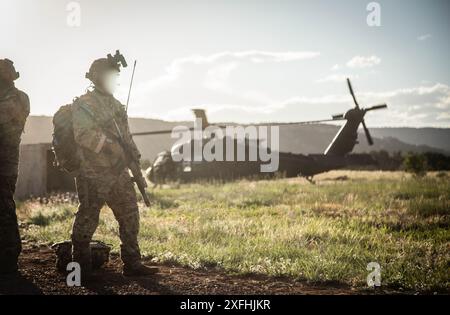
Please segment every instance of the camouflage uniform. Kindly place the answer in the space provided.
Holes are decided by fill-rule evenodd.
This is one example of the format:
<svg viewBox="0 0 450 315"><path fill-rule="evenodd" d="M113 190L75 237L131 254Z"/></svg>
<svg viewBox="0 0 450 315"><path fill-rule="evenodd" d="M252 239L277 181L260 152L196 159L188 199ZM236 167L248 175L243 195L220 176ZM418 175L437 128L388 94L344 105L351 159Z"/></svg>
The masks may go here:
<svg viewBox="0 0 450 315"><path fill-rule="evenodd" d="M126 267L139 263L141 258L137 238L139 230L139 215L135 190L130 176L126 167L124 153L114 136L118 136L114 127L113 117L117 124L124 139L132 149L132 155L139 160L140 154L130 134L127 116L123 106L111 95L97 88L75 100L73 106L73 125L75 141L79 146L81 165L80 173L76 178L76 184L80 202L73 226L72 236L74 261L88 264L90 260L89 243L98 225L100 211L105 203L112 209L113 213L119 224L121 244L121 257Z"/></svg>
<svg viewBox="0 0 450 315"><path fill-rule="evenodd" d="M19 148L22 134L26 120L29 114L30 109L28 96L23 92L14 87L14 85L11 80L8 87L0 88L0 191L0 273L5 273L17 271L17 260L21 250L21 242L18 227L14 197L13 199L18 172ZM0 67L2 67L4 61L0 59ZM2 80L0 72L0 82Z"/></svg>

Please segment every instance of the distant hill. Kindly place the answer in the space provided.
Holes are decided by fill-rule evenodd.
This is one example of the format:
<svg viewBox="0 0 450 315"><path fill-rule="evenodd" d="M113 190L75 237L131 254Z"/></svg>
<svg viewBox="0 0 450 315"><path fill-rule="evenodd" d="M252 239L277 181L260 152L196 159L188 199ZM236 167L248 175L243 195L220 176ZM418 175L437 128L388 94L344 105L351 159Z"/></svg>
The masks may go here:
<svg viewBox="0 0 450 315"><path fill-rule="evenodd" d="M371 134L375 137L380 138L387 137L391 137L396 138L406 143L415 145L420 144L424 144L450 152L450 128L371 128Z"/></svg>
<svg viewBox="0 0 450 315"><path fill-rule="evenodd" d="M359 142L355 147L354 152L366 152L384 150L391 152L424 152L429 151L450 154L450 129L440 128L371 128L370 130L374 138L374 146L368 146L364 134L360 133L358 138ZM338 130L339 126L323 124L315 125L292 125L280 127L280 150L295 153L323 153L326 148ZM52 118L44 116L31 116L27 121L24 134L22 138L22 144L51 142L52 126ZM175 139L170 139L170 135L159 135L155 136L143 136L135 137L135 141L141 151L143 158L153 160L157 153L170 148ZM130 127L133 132L138 132L160 130L169 130L178 125L192 126L192 122L169 122L155 119L135 118L130 118Z"/></svg>

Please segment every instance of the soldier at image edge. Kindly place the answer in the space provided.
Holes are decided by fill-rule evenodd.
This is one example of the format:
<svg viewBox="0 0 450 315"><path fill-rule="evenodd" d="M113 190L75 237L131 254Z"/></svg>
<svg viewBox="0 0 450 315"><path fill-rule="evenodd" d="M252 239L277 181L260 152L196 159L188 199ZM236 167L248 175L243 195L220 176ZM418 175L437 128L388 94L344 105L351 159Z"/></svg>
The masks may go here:
<svg viewBox="0 0 450 315"><path fill-rule="evenodd" d="M121 243L121 258L123 262L123 275L128 276L143 276L157 273L159 268L142 265L140 250L138 243L139 221L139 213L136 194L132 180L127 167L127 157L131 156L134 161L139 161L141 155L133 140L129 129L127 113L123 105L113 96L120 71L120 66L126 66L125 58L117 52L116 56L98 59L93 62L86 76L93 84L93 89L75 99L72 105L72 113L73 133L80 161L80 166L76 179L76 186L80 202L73 226L72 233L72 259L80 264L82 275L90 275L92 266L91 261L90 242L99 222L100 209L106 204L111 208L115 217L119 224L119 231ZM124 152L123 142L125 142L130 152Z"/></svg>
<svg viewBox="0 0 450 315"><path fill-rule="evenodd" d="M21 241L18 226L16 211L16 205L14 199L15 188L18 174L19 150L22 134L24 129L25 123L30 111L30 105L28 95L15 87L14 81L19 78L19 73L16 71L12 61L8 59L0 59L0 166L0 276L16 275L18 271L18 258L21 251Z"/></svg>

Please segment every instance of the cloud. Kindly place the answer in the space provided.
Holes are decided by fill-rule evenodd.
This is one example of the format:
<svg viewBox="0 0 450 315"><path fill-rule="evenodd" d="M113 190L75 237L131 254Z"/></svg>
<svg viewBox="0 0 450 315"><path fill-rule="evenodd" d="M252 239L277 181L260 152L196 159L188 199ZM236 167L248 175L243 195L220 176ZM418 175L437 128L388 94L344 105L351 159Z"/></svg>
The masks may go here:
<svg viewBox="0 0 450 315"><path fill-rule="evenodd" d="M231 73L233 71L238 67L238 62L227 62L229 63L220 64L209 69L206 73L204 81L204 86L209 89L214 90L220 91L228 93L232 93L232 90L229 84Z"/></svg>
<svg viewBox="0 0 450 315"><path fill-rule="evenodd" d="M274 52L251 50L252 51L229 52L222 52L205 56L201 55L194 55L177 59L173 61L167 70L167 73L176 74L187 64L194 64L198 65L207 64L211 65L220 62L220 63L239 62L237 61L257 63L274 62L284 62L295 61L314 58L319 56L320 52L300 51Z"/></svg>
<svg viewBox="0 0 450 315"><path fill-rule="evenodd" d="M377 92L371 92L355 91L357 99L362 107L368 107L379 104L388 103L388 110L369 112L367 119L370 126L433 126L450 127L450 87L444 84L437 83L429 86L421 86ZM207 102L202 105L207 111L212 121L230 121L239 123L285 121L300 121L330 118L332 114L344 112L354 106L351 96L346 91L340 94L332 94L314 97L297 96L282 100L265 103L261 102L259 106L253 106L241 98L235 103L223 102L219 98L214 102ZM168 113L174 117L178 117L179 109ZM183 107L183 112L189 112L189 106ZM312 113L309 109L318 109L318 113Z"/></svg>
<svg viewBox="0 0 450 315"><path fill-rule="evenodd" d="M368 114L368 120L371 126L433 126L450 127L450 87L445 84L437 83L433 85L404 88L378 92L371 92L355 91L357 99L362 107L368 107L379 104L388 103L388 111L375 111ZM263 121L267 122L274 121L273 116L278 118L274 120L285 121L310 120L328 118L332 114L344 112L354 106L350 93L333 94L315 97L308 97L298 96L260 106L248 106L245 102L240 104L220 103L221 102L204 104L213 120L219 121L221 117L230 117L230 121L241 122L249 122L247 117L251 117L251 122L258 122ZM310 114L309 108L319 108L323 114ZM244 117L248 120L240 120Z"/></svg>
<svg viewBox="0 0 450 315"><path fill-rule="evenodd" d="M332 82L342 82L346 80L346 78L354 79L358 78L358 75L346 74L331 74L327 76L316 81L317 83Z"/></svg>
<svg viewBox="0 0 450 315"><path fill-rule="evenodd" d="M346 63L347 67L352 68L368 68L380 64L381 60L380 58L374 55L370 56L366 56L368 57L360 56L356 56L354 57Z"/></svg>
<svg viewBox="0 0 450 315"><path fill-rule="evenodd" d="M257 72L264 73L266 66L274 70L274 64L280 64L316 58L320 56L320 52L308 51L293 51L277 52L253 50L246 51L230 52L226 51L209 55L193 55L175 59L167 66L164 73L160 76L135 85L133 96L135 103L133 111L154 114L163 108L168 113L182 106L200 106L195 100L200 99L205 103L214 102L219 99L224 102L252 105L266 104L272 101L264 92L253 89L247 91L242 84L236 84L234 74L238 70L245 69L246 80L253 86L255 77L260 82ZM158 103L162 108L155 109L147 104ZM119 92L124 98L127 92L125 87ZM166 114L163 118L171 118ZM269 74L266 79L270 80Z"/></svg>
<svg viewBox="0 0 450 315"><path fill-rule="evenodd" d="M373 67L381 63L381 59L373 54L372 56L356 56L349 60L345 65L347 67L353 69L357 69L368 68ZM336 73L332 73L317 80L316 83L335 82L340 82L345 81L346 78L355 79L360 76L354 74ZM331 67L331 71L335 72L342 69L344 67L340 64L336 64Z"/></svg>
<svg viewBox="0 0 450 315"><path fill-rule="evenodd" d="M424 34L422 35L421 35L417 37L417 40L422 41L424 41L432 37L432 35L430 34Z"/></svg>
<svg viewBox="0 0 450 315"><path fill-rule="evenodd" d="M297 51L277 52L250 50L249 51L229 52L227 51L209 55L194 55L175 59L166 69L165 73L161 76L148 81L136 89L148 91L163 88L167 88L181 77L183 73L189 71L189 68L196 68L197 71L203 69L209 77L205 78L213 80L207 84L209 88L216 89L228 79L232 71L236 69L240 63L251 63L255 64L266 63L278 63L298 61L302 60L315 58L321 55L319 52L307 51ZM224 89L224 86L219 87Z"/></svg>
<svg viewBox="0 0 450 315"><path fill-rule="evenodd" d="M166 72L173 74L179 73L185 64L195 64L199 65L204 64L209 64L211 65L216 63L245 62L257 63L274 62L287 62L315 58L319 56L320 52L302 51L274 52L251 50L250 51L230 52L227 51L205 56L201 55L194 55L174 60L168 68Z"/></svg>
<svg viewBox="0 0 450 315"><path fill-rule="evenodd" d="M443 112L445 113L440 113L437 117L437 118L435 119L440 120L450 121L450 113L448 112Z"/></svg>
<svg viewBox="0 0 450 315"><path fill-rule="evenodd" d="M396 104L407 107L413 110L433 109L440 110L450 110L450 88L447 84L437 83L433 85L398 89L384 92L371 92L361 93L361 96L367 99L380 98L389 99L395 102Z"/></svg>
<svg viewBox="0 0 450 315"><path fill-rule="evenodd" d="M385 116L385 122L394 125L414 126L423 125L436 125L450 127L450 119L449 115L450 109L450 86L440 83L436 83L431 85L404 88L381 92L366 92L360 93L356 92L359 101L367 106L385 101L389 107L389 116Z"/></svg>
<svg viewBox="0 0 450 315"><path fill-rule="evenodd" d="M340 69L341 69L342 66L338 64L336 64L332 66L331 69L332 71L336 71Z"/></svg>
<svg viewBox="0 0 450 315"><path fill-rule="evenodd" d="M300 72L307 66L303 63L293 65L285 63L316 58L319 53L298 52L294 53L250 51L244 52L226 52L203 56L197 55L177 59L170 63L163 75L136 85L137 89L133 91L133 106L130 113L132 116L155 117L171 120L182 120L191 119L190 108L205 108L212 121L220 122L231 121L240 123L282 121L298 121L328 118L332 114L344 112L354 106L352 99L345 85L338 85L339 93L327 92L327 86L322 87L314 82L345 82L346 77L354 78L358 76L350 73L332 73L328 76L316 81L310 79L308 74ZM373 111L367 118L371 126L420 126L429 125L450 127L450 89L448 84L425 82L416 86L380 91L355 90L356 96L362 107L366 107L386 102L389 107L388 111ZM299 71L299 83L293 82L292 77L287 78L286 69L294 74Z"/></svg>

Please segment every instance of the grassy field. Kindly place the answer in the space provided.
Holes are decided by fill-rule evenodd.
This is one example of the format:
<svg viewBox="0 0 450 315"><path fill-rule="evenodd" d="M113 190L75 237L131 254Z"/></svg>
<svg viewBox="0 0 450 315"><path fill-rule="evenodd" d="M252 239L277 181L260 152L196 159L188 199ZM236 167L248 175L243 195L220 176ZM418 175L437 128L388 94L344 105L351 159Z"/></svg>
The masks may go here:
<svg viewBox="0 0 450 315"><path fill-rule="evenodd" d="M149 208L141 207L141 222L140 243L143 254L158 262L173 262L193 268L216 267L236 274L261 273L276 276L286 276L313 282L341 282L357 288L366 288L367 264L373 261L381 265L382 287L426 292L450 290L450 173L430 174L423 178L415 178L400 172L334 172L318 176L316 185L312 185L301 179L281 179L270 181L244 181L222 184L193 184L172 188L157 189L151 193L154 204ZM18 204L24 239L46 243L68 239L76 205L71 203L51 202L45 205L34 200ZM100 225L94 237L113 245L116 252L119 248L118 227L109 209L105 208L102 212ZM345 175L346 180L335 180Z"/></svg>

